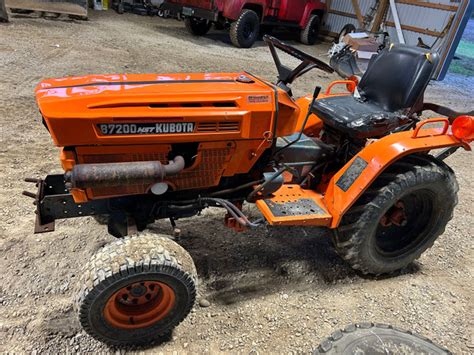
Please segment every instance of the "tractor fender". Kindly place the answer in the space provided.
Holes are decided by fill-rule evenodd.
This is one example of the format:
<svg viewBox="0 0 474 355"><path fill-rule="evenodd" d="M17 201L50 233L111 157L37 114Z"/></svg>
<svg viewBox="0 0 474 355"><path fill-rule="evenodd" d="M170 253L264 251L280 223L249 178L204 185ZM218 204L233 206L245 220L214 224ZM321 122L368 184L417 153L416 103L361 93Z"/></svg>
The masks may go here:
<svg viewBox="0 0 474 355"><path fill-rule="evenodd" d="M335 174L329 181L324 198L327 207L332 216L331 228L337 228L344 214L357 200L378 176L389 166L394 162L407 155L420 152L427 152L433 149L462 146L467 150L471 150L470 146L448 132L449 122L443 118L436 118L422 121L415 130L407 131L391 134L369 144L360 151ZM440 121L445 123L443 130L435 128L419 129L427 123Z"/></svg>

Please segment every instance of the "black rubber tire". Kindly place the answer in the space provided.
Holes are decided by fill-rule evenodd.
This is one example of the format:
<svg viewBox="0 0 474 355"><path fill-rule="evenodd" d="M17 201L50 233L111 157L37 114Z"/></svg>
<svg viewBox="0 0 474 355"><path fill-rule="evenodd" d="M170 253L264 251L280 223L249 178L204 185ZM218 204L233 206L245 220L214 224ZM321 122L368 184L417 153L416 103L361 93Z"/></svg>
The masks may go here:
<svg viewBox="0 0 474 355"><path fill-rule="evenodd" d="M116 12L119 14L124 14L125 11L124 6L122 2L120 2L117 6Z"/></svg>
<svg viewBox="0 0 474 355"><path fill-rule="evenodd" d="M86 332L96 339L112 346L144 345L160 339L180 323L190 312L194 304L196 295L197 273L191 257L183 248L173 241L165 237L147 233L143 233L138 235L117 240L105 246L94 255L86 266L80 279L78 296L75 303L79 316L80 323ZM175 297L174 305L164 318L146 327L131 329L126 329L115 327L108 323L104 315L105 306L110 297L119 290L133 283L149 280L163 282L173 290Z"/></svg>
<svg viewBox="0 0 474 355"><path fill-rule="evenodd" d="M335 40L335 43L340 43L343 37L348 34L356 31L356 27L352 24L346 24L341 30Z"/></svg>
<svg viewBox="0 0 474 355"><path fill-rule="evenodd" d="M383 172L349 210L343 216L340 226L335 230L334 241L337 253L355 269L365 274L372 274L376 275L392 273L407 266L433 245L434 241L443 233L457 203L457 195L458 187L454 173L446 164L428 155L420 154L406 157L394 163ZM393 207L400 200L405 206L404 214L408 214L405 226L381 226L382 219Z"/></svg>
<svg viewBox="0 0 474 355"><path fill-rule="evenodd" d="M435 344L429 339L411 332L395 328L389 325L369 323L350 324L342 330L335 331L332 335L322 341L318 347L313 353L315 355L321 354L332 355L372 354L427 354L440 355L451 354L450 351Z"/></svg>
<svg viewBox="0 0 474 355"><path fill-rule="evenodd" d="M204 19L202 19L194 17L188 17L183 21L185 22L185 26L189 33L190 33L195 36L202 36L208 33L208 32L213 24L211 22Z"/></svg>
<svg viewBox="0 0 474 355"><path fill-rule="evenodd" d="M250 48L254 44L258 37L260 30L260 21L259 17L256 12L248 9L244 9L237 20L231 24L230 31L230 39L234 46L242 48Z"/></svg>
<svg viewBox="0 0 474 355"><path fill-rule="evenodd" d="M312 45L316 43L319 34L320 24L320 19L318 15L314 14L312 15L311 15L309 20L306 26L302 31L301 29L300 38L300 42L307 45Z"/></svg>

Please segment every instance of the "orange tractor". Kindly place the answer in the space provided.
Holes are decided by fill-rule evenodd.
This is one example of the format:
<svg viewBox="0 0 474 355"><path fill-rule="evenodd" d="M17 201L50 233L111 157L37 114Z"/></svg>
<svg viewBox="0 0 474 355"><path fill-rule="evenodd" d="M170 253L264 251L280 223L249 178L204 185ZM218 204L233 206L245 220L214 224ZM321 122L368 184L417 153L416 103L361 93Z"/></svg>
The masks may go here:
<svg viewBox="0 0 474 355"><path fill-rule="evenodd" d="M53 231L55 219L91 216L106 222L110 233L119 239L102 248L83 269L77 304L81 325L95 338L112 345L142 344L167 333L187 316L195 301L197 275L192 259L185 250L171 239L140 232L157 219L169 219L174 227L176 219L193 216L211 205L226 210L225 224L237 230L256 228L263 223L279 226L319 226L333 229L335 249L355 270L378 275L401 269L420 256L443 232L457 202L457 185L454 173L442 160L461 147L469 151L474 135L474 118L437 105L423 103L423 94L438 62L438 55L419 48L392 46L374 58L360 81L335 81L323 92L317 86L313 94L294 99L290 87L295 79L312 69L334 72L327 64L274 38L265 36L278 71L278 81L274 85L251 73L146 74L101 75L44 80L36 89L37 101L45 124L57 146L61 147L60 158L65 174L47 176L44 180L26 179L38 185L37 194L24 192L36 200L36 233ZM243 202L255 203L264 218L252 221L242 211ZM299 59L302 63L293 69L281 64L277 49ZM448 118L419 119L424 109L434 110ZM341 86L347 93L333 93L334 86Z"/></svg>

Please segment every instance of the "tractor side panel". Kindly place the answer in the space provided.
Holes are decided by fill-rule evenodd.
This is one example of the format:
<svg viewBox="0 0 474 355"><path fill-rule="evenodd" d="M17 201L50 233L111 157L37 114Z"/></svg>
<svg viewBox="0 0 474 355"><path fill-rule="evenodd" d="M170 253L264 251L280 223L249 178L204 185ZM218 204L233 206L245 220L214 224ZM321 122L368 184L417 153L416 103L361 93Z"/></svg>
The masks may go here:
<svg viewBox="0 0 474 355"><path fill-rule="evenodd" d="M343 215L356 201L378 176L389 166L395 161L407 155L430 150L452 146L460 146L463 144L450 134L440 134L439 130L435 129L422 129L417 137L413 137L413 131L401 132L390 135L368 145L355 156L342 168L331 179L326 190L324 199L327 207L333 218L331 226L333 229L337 227Z"/></svg>
<svg viewBox="0 0 474 355"><path fill-rule="evenodd" d="M52 137L57 146L142 144L192 142L263 138L265 132L271 128L275 107L274 90L265 83L258 81L238 82L239 73L222 73L184 74L129 74L77 77L45 80L36 89L37 102Z"/></svg>
<svg viewBox="0 0 474 355"><path fill-rule="evenodd" d="M61 159L65 171L70 171L75 164L85 164L148 161L159 161L166 165L172 155L187 155L188 166L179 174L168 179L168 184L175 190L205 189L219 185L221 177L247 173L267 148L271 147L273 129L276 117L275 89L267 84L246 74L232 73L206 73L202 74L188 74L108 75L52 79L42 82L37 89L37 101L48 129L57 146L68 148L62 150ZM109 197L146 193L151 186L139 185L116 187L104 187L72 191L76 202ZM289 98L282 96L282 125L290 126L298 108Z"/></svg>

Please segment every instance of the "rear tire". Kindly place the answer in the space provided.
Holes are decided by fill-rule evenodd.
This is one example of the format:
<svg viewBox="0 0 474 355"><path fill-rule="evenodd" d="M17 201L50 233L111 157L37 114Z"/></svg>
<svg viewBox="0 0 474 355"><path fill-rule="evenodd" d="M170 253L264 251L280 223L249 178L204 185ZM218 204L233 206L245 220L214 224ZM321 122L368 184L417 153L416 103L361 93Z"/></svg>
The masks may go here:
<svg viewBox="0 0 474 355"><path fill-rule="evenodd" d="M315 44L319 34L320 22L319 16L317 15L311 15L307 24L305 28L301 31L300 38L301 43L309 45L311 45Z"/></svg>
<svg viewBox="0 0 474 355"><path fill-rule="evenodd" d="M121 0L117 6L116 12L119 14L124 14L125 11L124 6Z"/></svg>
<svg viewBox="0 0 474 355"><path fill-rule="evenodd" d="M85 331L93 337L111 346L142 345L160 339L167 334L185 318L193 307L195 299L197 274L194 264L190 256L181 246L167 238L145 233L137 236L117 240L105 246L95 254L85 268L80 281L80 290L76 303L80 322Z"/></svg>
<svg viewBox="0 0 474 355"><path fill-rule="evenodd" d="M202 36L208 33L212 25L213 24L209 21L204 19L193 17L189 17L185 19L185 26L189 33L196 36Z"/></svg>
<svg viewBox="0 0 474 355"><path fill-rule="evenodd" d="M259 34L260 28L260 21L259 17L255 11L244 9L237 20L231 24L230 33L230 37L231 41L236 47L245 48L250 48L255 42Z"/></svg>
<svg viewBox="0 0 474 355"><path fill-rule="evenodd" d="M457 195L458 187L454 173L445 163L427 155L413 155L396 162L380 175L370 187L346 213L336 231L334 240L336 249L340 256L354 268L365 274L373 274L377 275L394 272L405 267L420 256L423 252L433 245L434 241L443 233L457 203Z"/></svg>

